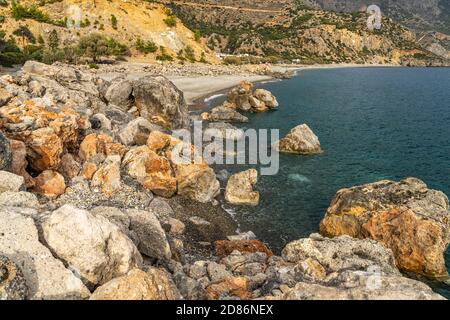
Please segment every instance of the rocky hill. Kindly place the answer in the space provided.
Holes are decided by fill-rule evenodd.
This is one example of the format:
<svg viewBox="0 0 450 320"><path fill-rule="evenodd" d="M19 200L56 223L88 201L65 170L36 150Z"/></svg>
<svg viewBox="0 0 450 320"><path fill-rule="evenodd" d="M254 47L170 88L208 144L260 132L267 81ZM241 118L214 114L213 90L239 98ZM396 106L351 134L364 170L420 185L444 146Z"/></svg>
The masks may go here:
<svg viewBox="0 0 450 320"><path fill-rule="evenodd" d="M281 1L251 1L237 2L232 0L224 1L203 0L192 2L179 0L166 3L173 11L190 29L199 30L211 48L217 51L234 54L247 54L255 56L262 56L289 61L296 59L304 63L354 62L359 63L388 63L410 65L439 65L447 63L443 58L428 50L418 43L416 35L405 27L384 16L381 30L369 31L367 25L368 15L364 12L355 12L349 13L317 10L317 4L289 0Z"/></svg>
<svg viewBox="0 0 450 320"><path fill-rule="evenodd" d="M3 56L2 60L14 62L22 60L35 59L47 62L62 60L72 62L80 49L84 53L95 47L100 54L107 57L119 57L133 61L151 62L157 60L167 61L167 60L217 62L215 54L199 41L195 34L181 23L165 6L151 1L139 0L124 1L116 0L101 0L89 1L71 0L49 1L1 1L0 6L0 46L3 52L9 52L8 57ZM99 46L99 39L88 38L93 34L105 37L104 41L100 41L100 45L106 46L107 50ZM84 40L84 45L80 45L80 40ZM23 54L17 53L22 48Z"/></svg>

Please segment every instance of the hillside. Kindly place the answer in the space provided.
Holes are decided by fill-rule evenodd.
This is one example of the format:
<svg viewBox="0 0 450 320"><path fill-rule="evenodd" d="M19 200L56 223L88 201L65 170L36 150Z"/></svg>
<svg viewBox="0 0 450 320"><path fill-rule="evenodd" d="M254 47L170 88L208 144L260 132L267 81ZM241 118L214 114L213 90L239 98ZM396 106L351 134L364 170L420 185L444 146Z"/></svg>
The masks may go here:
<svg viewBox="0 0 450 320"><path fill-rule="evenodd" d="M13 10L13 1L4 1L0 5L0 28L3 32L4 42L9 40L20 48L35 46L48 48L51 42L52 33L56 31L59 49L74 45L82 38L93 33L99 34L111 39L120 44L121 57L133 61L152 62L159 56L160 60L202 60L217 63L216 55L199 41L195 34L187 28L162 5L143 0L122 1L118 0L103 0L87 1L73 0L27 1L23 0L19 2L20 9ZM33 52L37 48L30 48Z"/></svg>
<svg viewBox="0 0 450 320"><path fill-rule="evenodd" d="M388 63L410 65L440 65L447 62L428 50L418 43L415 34L403 26L383 15L383 26L381 30L369 31L367 27L368 15L364 12L355 12L349 13L318 10L318 3L292 0L274 1L236 1L232 0L218 1L211 0L185 1L166 1L166 5L192 30L198 29L210 47L216 51L233 54L248 54L254 56L271 57L276 60L282 59L286 61L296 60L305 63L322 63L343 62L366 63Z"/></svg>

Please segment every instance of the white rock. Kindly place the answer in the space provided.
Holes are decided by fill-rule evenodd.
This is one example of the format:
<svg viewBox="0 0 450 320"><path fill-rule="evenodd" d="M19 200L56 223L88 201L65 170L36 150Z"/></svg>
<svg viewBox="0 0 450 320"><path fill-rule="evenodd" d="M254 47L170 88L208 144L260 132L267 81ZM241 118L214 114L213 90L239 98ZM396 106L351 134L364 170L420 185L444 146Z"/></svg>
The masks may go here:
<svg viewBox="0 0 450 320"><path fill-rule="evenodd" d="M11 191L16 192L20 190L24 184L24 178L21 176L5 171L0 171L0 192Z"/></svg>

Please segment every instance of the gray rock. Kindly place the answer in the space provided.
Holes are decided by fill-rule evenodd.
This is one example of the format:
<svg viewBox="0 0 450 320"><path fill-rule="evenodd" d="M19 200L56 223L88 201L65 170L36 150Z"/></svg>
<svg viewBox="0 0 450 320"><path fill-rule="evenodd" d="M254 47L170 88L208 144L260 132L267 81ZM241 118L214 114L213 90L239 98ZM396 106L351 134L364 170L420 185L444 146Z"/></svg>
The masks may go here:
<svg viewBox="0 0 450 320"><path fill-rule="evenodd" d="M189 276L194 279L199 279L205 277L207 274L207 269L208 261L196 261L190 266L189 271Z"/></svg>
<svg viewBox="0 0 450 320"><path fill-rule="evenodd" d="M65 205L52 213L42 224L43 236L47 244L56 255L78 271L85 284L91 287L99 284L103 284L116 277L123 275L142 264L142 258L132 241L115 225L100 215L94 215L88 212L69 205Z"/></svg>
<svg viewBox="0 0 450 320"><path fill-rule="evenodd" d="M219 106L214 108L210 111L208 116L208 120L212 122L232 122L245 123L249 121L247 117L244 116L238 112L232 109L225 106Z"/></svg>
<svg viewBox="0 0 450 320"><path fill-rule="evenodd" d="M251 231L247 231L247 232L240 233L236 235L233 235L227 236L227 239L231 241L240 240L254 240L256 239L256 235Z"/></svg>
<svg viewBox="0 0 450 320"><path fill-rule="evenodd" d="M102 129L100 130L110 131L112 128L111 120L106 117L107 116L102 113L99 113L95 114L89 119L91 124L92 129L97 130Z"/></svg>
<svg viewBox="0 0 450 320"><path fill-rule="evenodd" d="M39 206L38 200L35 194L27 192L21 191L19 192L7 191L0 194L0 205L6 206L17 207L24 207L35 208Z"/></svg>
<svg viewBox="0 0 450 320"><path fill-rule="evenodd" d="M132 91L133 93L133 86L131 80L124 80L120 79L113 82L107 89L105 94L105 98L109 103L119 107L124 111L126 111L132 106L133 102Z"/></svg>
<svg viewBox="0 0 450 320"><path fill-rule="evenodd" d="M152 123L146 119L141 117L139 117L129 122L121 131L119 135L120 139L123 144L128 146L139 145L145 145L147 141L149 134L153 131L165 131L162 127Z"/></svg>
<svg viewBox="0 0 450 320"><path fill-rule="evenodd" d="M25 300L28 296L28 287L26 281L20 268L11 260L4 256L0 255L0 301L5 300Z"/></svg>
<svg viewBox="0 0 450 320"><path fill-rule="evenodd" d="M232 273L227 270L225 265L220 264L213 262L209 262L207 265L207 271L208 275L212 282L218 282L222 280L227 278L232 277Z"/></svg>
<svg viewBox="0 0 450 320"><path fill-rule="evenodd" d="M68 270L60 260L54 258L52 254L39 240L38 231L32 218L23 216L17 209L10 207L6 209L0 209L0 252L20 266L28 287L27 299L79 299L89 297L90 293L78 277Z"/></svg>
<svg viewBox="0 0 450 320"><path fill-rule="evenodd" d="M163 199L159 197L155 197L151 202L148 207L148 209L155 213L156 216L160 219L166 219L170 217L174 216L174 212L172 208L168 202Z"/></svg>
<svg viewBox="0 0 450 320"><path fill-rule="evenodd" d="M193 234L198 237L200 241L204 241L209 242L216 240L215 228L214 225L207 221L199 217L195 216L189 218L189 227L190 227Z"/></svg>
<svg viewBox="0 0 450 320"><path fill-rule="evenodd" d="M232 125L228 123L222 122L210 122L204 133L204 137L210 140L213 138L216 139L221 139L237 141L244 138L244 131L241 129L239 129Z"/></svg>
<svg viewBox="0 0 450 320"><path fill-rule="evenodd" d="M6 171L0 171L0 193L8 191L17 192L24 186L24 182L25 182L23 177Z"/></svg>
<svg viewBox="0 0 450 320"><path fill-rule="evenodd" d="M169 244L165 233L154 213L150 211L142 210L129 209L125 211L130 218L130 229L135 232L139 239L139 245L138 247L140 251L147 256L163 260L169 260L172 256Z"/></svg>
<svg viewBox="0 0 450 320"><path fill-rule="evenodd" d="M0 131L0 170L7 170L10 168L12 160L12 155L10 142L5 136L2 131L1 133Z"/></svg>

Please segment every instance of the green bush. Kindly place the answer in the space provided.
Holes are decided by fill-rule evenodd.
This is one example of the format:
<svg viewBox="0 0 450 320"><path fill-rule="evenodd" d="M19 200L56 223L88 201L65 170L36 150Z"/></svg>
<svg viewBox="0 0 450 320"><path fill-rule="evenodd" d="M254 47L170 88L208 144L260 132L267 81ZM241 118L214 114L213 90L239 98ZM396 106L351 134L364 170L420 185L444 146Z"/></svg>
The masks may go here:
<svg viewBox="0 0 450 320"><path fill-rule="evenodd" d="M141 52L146 54L155 52L159 49L153 41L143 41L139 38L138 38L135 45L136 49Z"/></svg>
<svg viewBox="0 0 450 320"><path fill-rule="evenodd" d="M11 4L12 17L16 19L17 20L28 19L32 19L37 21L40 22L50 23L52 21L51 20L48 15L44 13L40 10L34 5L30 6L31 7L26 7L15 1L14 0Z"/></svg>
<svg viewBox="0 0 450 320"><path fill-rule="evenodd" d="M166 23L167 26L171 27L175 27L177 23L176 17L172 15L168 16L166 19L162 20Z"/></svg>
<svg viewBox="0 0 450 320"><path fill-rule="evenodd" d="M118 22L116 17L114 16L116 15L111 15L111 24L113 29L117 30L118 26Z"/></svg>

